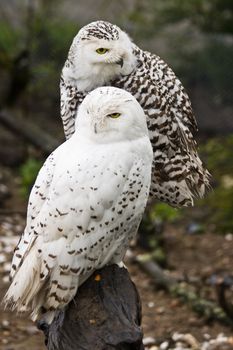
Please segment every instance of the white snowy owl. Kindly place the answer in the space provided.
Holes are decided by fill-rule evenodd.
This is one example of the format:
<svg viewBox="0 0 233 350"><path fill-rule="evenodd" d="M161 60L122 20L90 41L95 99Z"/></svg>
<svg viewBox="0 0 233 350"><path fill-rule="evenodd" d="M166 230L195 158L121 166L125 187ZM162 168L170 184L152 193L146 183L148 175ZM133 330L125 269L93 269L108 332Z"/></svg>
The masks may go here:
<svg viewBox="0 0 233 350"><path fill-rule="evenodd" d="M193 137L193 133L197 128L190 101L181 83L165 62L158 56L142 50L134 44L125 32L115 25L102 21L98 21L89 24L81 29L74 39L62 72L61 83L61 113L66 139L74 133L76 110L87 92L99 86L110 85L122 88L132 93L143 108L146 115L150 138L153 148L152 182L150 192L151 196L174 206L192 206L194 197L202 197L209 184L209 173L203 166L196 149L196 143Z"/></svg>
<svg viewBox="0 0 233 350"><path fill-rule="evenodd" d="M33 320L38 319L43 312L48 322L52 321L55 309L64 307L75 296L77 289L95 270L109 264L121 262L131 239L135 236L145 208L149 192L151 177L152 151L143 110L132 95L121 89L110 87L103 87L93 91L85 98L78 111L76 130L72 137L55 150L48 158L39 173L29 199L26 228L14 253L11 274L13 281L3 301L17 311L31 310Z"/></svg>

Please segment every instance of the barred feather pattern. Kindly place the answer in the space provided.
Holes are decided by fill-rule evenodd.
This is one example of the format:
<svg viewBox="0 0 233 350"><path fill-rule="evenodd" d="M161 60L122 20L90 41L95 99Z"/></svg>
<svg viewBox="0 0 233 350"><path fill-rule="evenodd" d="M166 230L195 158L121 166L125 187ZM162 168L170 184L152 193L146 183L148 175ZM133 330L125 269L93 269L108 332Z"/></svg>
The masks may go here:
<svg viewBox="0 0 233 350"><path fill-rule="evenodd" d="M151 199L157 199L175 207L192 206L195 198L202 197L209 186L210 175L203 165L197 153L197 145L193 136L197 129L197 124L192 109L190 100L185 90L180 81L170 67L158 56L149 52L142 50L133 43L133 52L136 58L136 66L130 74L124 76L120 75L113 80L108 82L108 85L119 87L128 91L134 96L143 108L147 118L147 123L154 154L152 172L152 180L150 192ZM66 81L65 77L62 74L60 83L61 97L61 113L66 139L73 135L76 110L87 92L78 90L77 86L70 81ZM64 66L73 66L72 56L69 55L67 60ZM117 27L110 24L106 30L110 31L112 26Z"/></svg>
<svg viewBox="0 0 233 350"><path fill-rule="evenodd" d="M176 207L187 206L193 205L193 197L203 197L205 189L209 187L209 173L203 166L197 152L197 144L193 137L193 133L197 130L197 124L192 109L190 100L181 83L174 73L162 59L158 56L142 50L135 46L134 51L138 59L138 64L135 72L132 72L129 76L113 81L112 84L130 91L142 106L147 117L147 123L154 154L152 173L151 197L158 199Z"/></svg>

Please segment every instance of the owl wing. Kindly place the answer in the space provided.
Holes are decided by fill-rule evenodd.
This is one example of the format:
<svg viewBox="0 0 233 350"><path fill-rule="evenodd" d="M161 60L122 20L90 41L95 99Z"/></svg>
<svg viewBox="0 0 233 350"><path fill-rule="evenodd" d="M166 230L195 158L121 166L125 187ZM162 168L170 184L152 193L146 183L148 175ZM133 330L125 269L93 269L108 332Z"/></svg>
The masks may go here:
<svg viewBox="0 0 233 350"><path fill-rule="evenodd" d="M54 169L56 162L56 153L54 152L49 156L39 172L37 178L33 187L30 194L27 211L27 222L26 227L15 249L11 268L10 277L13 278L20 265L21 265L24 258L36 238L35 229L35 223L38 215L47 198L47 196L51 183L53 179Z"/></svg>
<svg viewBox="0 0 233 350"><path fill-rule="evenodd" d="M166 63L157 56L139 49L135 46L135 53L138 58L138 63L137 70L132 72L131 74L113 82L112 85L123 88L132 93L136 98L143 108L147 118L147 123L154 154L153 162L151 192L150 193L151 197L158 199L176 207L189 206L193 204L193 197L202 197L206 189L209 185L209 173L204 167L197 153L193 132L196 128L196 121L193 114L190 101L181 83Z"/></svg>
<svg viewBox="0 0 233 350"><path fill-rule="evenodd" d="M152 138L153 147L158 158L154 157L154 170L151 189L152 194L156 196L162 192L161 199L166 201L169 197L169 204L176 206L188 206L193 205L193 197L203 197L205 191L209 186L209 173L204 167L198 155L196 144L193 134L197 129L197 125L195 117L193 113L190 100L181 83L169 66L158 56L147 53L150 62L150 83L154 85L157 93L154 101L156 107L160 104L160 113L158 116L155 108L153 113L149 104L150 112L148 109L148 105L144 107L150 119L148 127ZM164 161L161 168L161 160ZM157 67L153 71L152 67Z"/></svg>
<svg viewBox="0 0 233 350"><path fill-rule="evenodd" d="M60 85L60 100L61 116L63 124L64 131L66 139L68 139L71 137L75 130L75 120L78 108L78 107L84 98L85 94L81 92L74 86L67 84L63 78L63 76L61 76Z"/></svg>
<svg viewBox="0 0 233 350"><path fill-rule="evenodd" d="M180 142L183 142L183 148L195 148L196 143L193 137L193 133L197 131L197 124L192 108L190 100L183 86L180 81L170 67L158 56L145 52L150 58L150 62L153 67L156 67L156 70L151 70L151 78L155 85L157 90L161 92L160 98L163 99L167 106L168 106L166 112L171 115L172 123L177 123L178 129L179 134L180 132Z"/></svg>
<svg viewBox="0 0 233 350"><path fill-rule="evenodd" d="M197 124L195 116L193 112L190 99L181 82L177 77L173 71L167 64L167 63L158 56L147 51L142 51L144 60L148 60L148 64L147 69L150 70L150 76L158 89L161 91L167 102L174 108L175 116L178 120L183 126L187 126L192 133L197 132ZM192 145L193 141L195 140L190 140Z"/></svg>

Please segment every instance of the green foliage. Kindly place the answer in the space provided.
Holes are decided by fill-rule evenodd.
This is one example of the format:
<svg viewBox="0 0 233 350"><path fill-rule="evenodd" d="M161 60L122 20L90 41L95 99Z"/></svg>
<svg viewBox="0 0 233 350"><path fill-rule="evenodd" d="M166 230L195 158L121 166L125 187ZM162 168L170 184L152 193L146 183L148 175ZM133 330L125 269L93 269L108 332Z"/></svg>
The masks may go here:
<svg viewBox="0 0 233 350"><path fill-rule="evenodd" d="M231 177L231 187L226 187L222 184L217 188L214 191L210 196L207 202L210 207L212 212L210 222L214 224L216 228L216 231L222 232L224 233L233 232L233 183L233 177Z"/></svg>
<svg viewBox="0 0 233 350"><path fill-rule="evenodd" d="M63 65L65 59L73 38L77 33L79 29L76 25L63 19L55 18L44 18L38 13L33 23L33 32L32 49L35 56L37 62L42 60L49 61L53 60L59 65Z"/></svg>
<svg viewBox="0 0 233 350"><path fill-rule="evenodd" d="M179 58L177 66L177 72L179 76L183 77L187 84L191 85L193 84L197 84L206 88L210 95L210 99L217 99L218 102L232 104L233 94L233 81L231 71L233 52L233 47L215 38L209 38L208 43L204 47L187 51L185 46L183 53L179 53ZM186 46L189 46L188 41ZM174 55L177 55L176 51Z"/></svg>
<svg viewBox="0 0 233 350"><path fill-rule="evenodd" d="M225 33L233 33L233 4L231 0L169 0L160 2L154 2L151 4L157 11L157 15L159 9L159 18L161 23L167 23L178 22L185 19L185 20L189 19L192 23L204 31L210 32Z"/></svg>
<svg viewBox="0 0 233 350"><path fill-rule="evenodd" d="M59 83L61 70L67 55L67 53L73 38L79 29L77 24L60 17L50 9L55 5L55 1L42 4L32 11L30 18L26 19L27 6L21 13L21 25L16 27L12 21L6 19L0 23L0 69L3 68L8 75L6 79L10 80L14 78L15 70L15 60L24 49L29 53L29 64L28 68L30 79L25 89L24 94L27 105L31 105L31 109L35 108L38 109L34 101L40 101L40 110L50 115L57 115L54 111L54 105L59 106ZM9 85L6 84L6 90ZM8 91L5 92L6 96Z"/></svg>
<svg viewBox="0 0 233 350"><path fill-rule="evenodd" d="M160 244L158 235L162 233L163 229L165 223L170 223L176 221L180 217L180 213L177 209L173 208L167 204L158 202L148 207L144 215L140 226L143 233L147 235L149 246L154 249Z"/></svg>
<svg viewBox="0 0 233 350"><path fill-rule="evenodd" d="M179 218L180 216L180 214L178 210L164 203L157 203L151 208L149 216L151 220L154 221L154 220L162 222L172 222Z"/></svg>
<svg viewBox="0 0 233 350"><path fill-rule="evenodd" d="M19 29L17 32L16 29L11 25L5 21L0 21L0 69L4 69L4 70L8 71L12 69L12 63L14 59L17 55L22 45L21 39L20 35L22 34Z"/></svg>
<svg viewBox="0 0 233 350"><path fill-rule="evenodd" d="M23 196L27 197L31 189L31 188L35 181L38 173L42 165L42 162L34 158L28 158L26 162L23 164L22 165L19 170L21 181L21 187L20 191L22 195Z"/></svg>
<svg viewBox="0 0 233 350"><path fill-rule="evenodd" d="M214 182L214 186L213 190L206 199L202 200L201 206L209 207L209 216L208 221L215 225L216 231L223 232L233 232L233 163L232 159L233 141L233 135L223 138L217 138L209 140L203 149L203 151L207 160L207 166L213 176Z"/></svg>
<svg viewBox="0 0 233 350"><path fill-rule="evenodd" d="M0 24L0 54L4 53L9 56L14 57L14 56L19 48L21 43L20 39L22 34L20 30L16 30L11 24L5 21L1 21Z"/></svg>
<svg viewBox="0 0 233 350"><path fill-rule="evenodd" d="M56 18L56 19L47 17L43 18L40 13L38 13L33 23L33 29L32 27L33 34L31 44L31 70L33 77L33 84L30 85L30 94L32 100L40 98L41 104L41 109L49 110L53 110L54 104L59 105L58 97L59 85L59 81L62 67L66 58L68 50L74 36L78 30L77 26L63 19Z"/></svg>
<svg viewBox="0 0 233 350"><path fill-rule="evenodd" d="M222 176L227 174L229 175L233 173L232 151L233 149L233 134L223 138L216 138L210 139L202 149L202 151L208 162L208 167L213 175L214 178L218 179Z"/></svg>
<svg viewBox="0 0 233 350"><path fill-rule="evenodd" d="M205 88L209 95L210 100L215 103L220 104L232 104L233 96L233 85L232 66L233 48L229 34L233 34L233 2L230 0L159 0L155 1L149 0L145 0L141 5L141 1L137 1L133 9L128 15L128 19L132 24L134 37L140 42L143 48L145 38L154 37L159 42L164 38L163 42L166 47L164 54L162 49L162 55L166 61L170 61L178 76L187 87L200 86Z"/></svg>
<svg viewBox="0 0 233 350"><path fill-rule="evenodd" d="M165 223L175 222L180 216L180 212L177 210L164 203L155 203L147 209L147 211L144 215L140 227L139 232L141 232L139 242L142 246L149 248L151 251L151 255L150 253L151 258L164 267L166 264L166 254L164 250L163 243L163 237L162 235Z"/></svg>
<svg viewBox="0 0 233 350"><path fill-rule="evenodd" d="M184 22L188 20L193 26L203 32L210 33L233 34L233 2L230 0L168 0L147 0L141 1L139 0L135 2L134 8L126 15L134 28L134 35L139 38L144 38L147 36L152 36L155 32L157 33L162 29L168 25L172 25Z"/></svg>

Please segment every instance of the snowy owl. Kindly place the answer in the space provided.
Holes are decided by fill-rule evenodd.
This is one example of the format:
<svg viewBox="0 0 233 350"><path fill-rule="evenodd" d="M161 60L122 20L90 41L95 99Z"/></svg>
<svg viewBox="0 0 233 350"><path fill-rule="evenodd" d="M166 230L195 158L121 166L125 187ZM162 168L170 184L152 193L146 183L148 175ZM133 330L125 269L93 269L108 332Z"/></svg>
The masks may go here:
<svg viewBox="0 0 233 350"><path fill-rule="evenodd" d="M121 263L131 239L135 236L145 208L150 188L152 159L153 155L143 110L139 104L131 94L118 88L110 87L101 87L88 94L80 106L78 112L76 130L72 137L55 150L48 158L39 173L29 198L26 228L14 253L11 274L13 280L4 300L7 305L19 311L32 311L32 319L37 320L42 315L50 323L54 316L55 310L68 304L75 295L78 287L96 270L108 264Z"/></svg>
<svg viewBox="0 0 233 350"><path fill-rule="evenodd" d="M82 28L74 39L62 72L60 87L61 91L61 113L66 139L74 133L76 110L88 91L100 86L109 85L125 89L133 95L143 108L146 115L149 134L153 149L152 181L150 191L151 197L158 199L176 207L193 205L193 197L202 197L209 184L209 173L203 166L196 149L196 143L193 137L193 133L197 128L190 101L181 83L165 62L158 56L142 50L133 43L127 34L115 25L102 21L96 21Z"/></svg>

